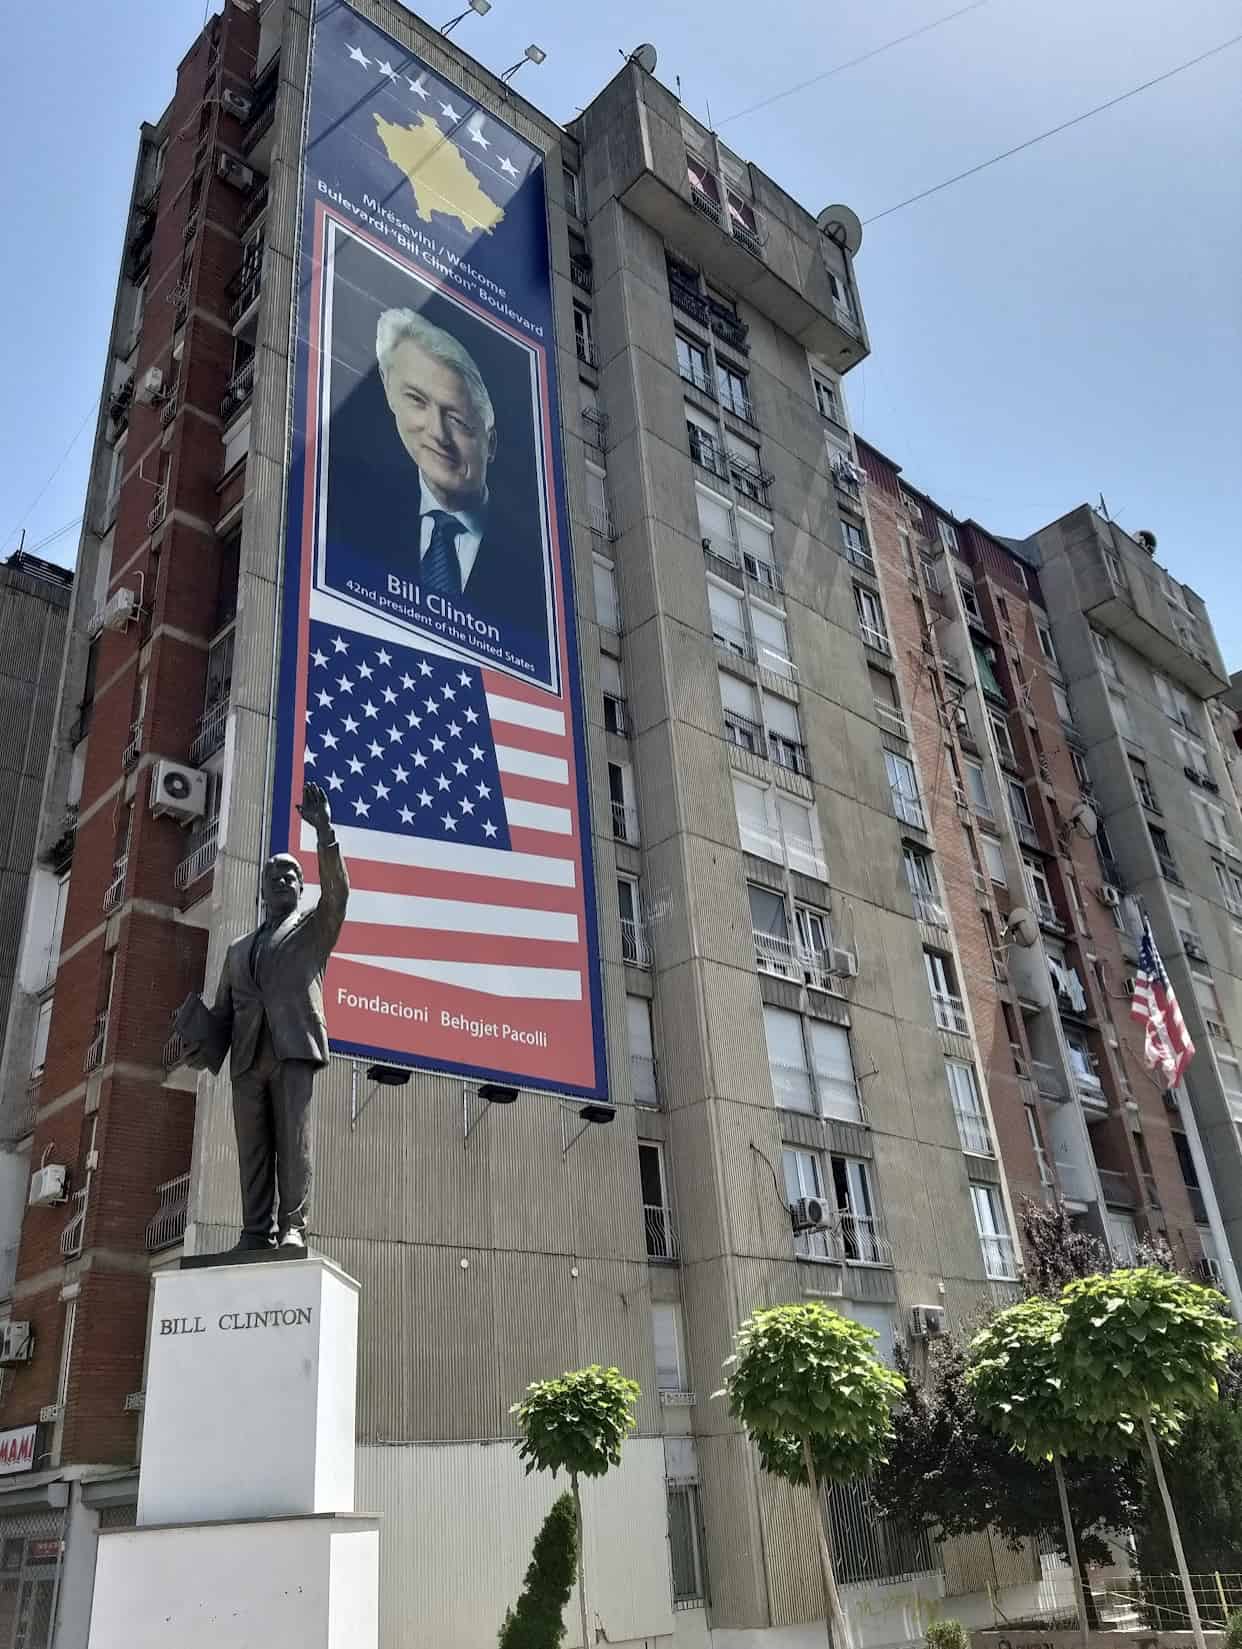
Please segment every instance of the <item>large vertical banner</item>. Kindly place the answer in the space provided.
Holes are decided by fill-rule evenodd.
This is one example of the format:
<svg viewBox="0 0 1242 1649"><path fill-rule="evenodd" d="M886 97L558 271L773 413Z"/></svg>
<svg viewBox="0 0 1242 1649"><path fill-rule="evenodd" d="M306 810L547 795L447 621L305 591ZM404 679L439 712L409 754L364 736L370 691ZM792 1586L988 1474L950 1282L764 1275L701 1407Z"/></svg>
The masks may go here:
<svg viewBox="0 0 1242 1649"><path fill-rule="evenodd" d="M606 1087L585 762L553 343L552 297L543 154L339 0L321 0L312 38L297 294L294 396L272 848L297 853L310 887L317 875L313 841L294 809L308 778L326 788L353 884L348 920L328 972L324 997L332 1046L342 1053L599 1097Z"/></svg>

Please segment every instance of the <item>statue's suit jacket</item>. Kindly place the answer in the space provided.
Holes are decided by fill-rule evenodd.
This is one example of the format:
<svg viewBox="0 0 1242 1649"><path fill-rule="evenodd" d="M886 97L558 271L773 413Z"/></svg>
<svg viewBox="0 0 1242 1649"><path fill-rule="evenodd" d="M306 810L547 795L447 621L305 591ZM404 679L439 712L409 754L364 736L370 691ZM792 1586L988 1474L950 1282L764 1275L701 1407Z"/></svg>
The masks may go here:
<svg viewBox="0 0 1242 1649"><path fill-rule="evenodd" d="M326 1065L330 1054L321 993L325 968L344 921L350 885L337 842L318 846L320 897L314 909L292 915L267 936L256 976L251 964L257 929L232 943L227 952L214 1005L209 1011L211 1033L201 1038L205 1062L218 1072L229 1049L231 1077L243 1075L254 1063L266 1018L275 1055L280 1060L306 1060L317 1066Z"/></svg>

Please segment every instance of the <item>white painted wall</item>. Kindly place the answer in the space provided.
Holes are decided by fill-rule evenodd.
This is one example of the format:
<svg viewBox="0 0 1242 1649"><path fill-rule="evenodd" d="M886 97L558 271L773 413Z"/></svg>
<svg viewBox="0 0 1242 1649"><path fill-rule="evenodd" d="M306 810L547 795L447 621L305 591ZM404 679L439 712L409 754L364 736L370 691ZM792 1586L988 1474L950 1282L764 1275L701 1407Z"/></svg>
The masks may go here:
<svg viewBox="0 0 1242 1649"><path fill-rule="evenodd" d="M534 1537L551 1503L569 1484L539 1472L526 1477L513 1442L360 1446L357 1461L358 1511L381 1518L381 1649L472 1649L494 1643L506 1609L520 1592ZM600 1481L583 1483L588 1602L613 1645L669 1640L674 1629L668 1556L663 1444L660 1439L642 1438L625 1443L621 1464ZM581 1645L576 1596L566 1611L566 1646Z"/></svg>

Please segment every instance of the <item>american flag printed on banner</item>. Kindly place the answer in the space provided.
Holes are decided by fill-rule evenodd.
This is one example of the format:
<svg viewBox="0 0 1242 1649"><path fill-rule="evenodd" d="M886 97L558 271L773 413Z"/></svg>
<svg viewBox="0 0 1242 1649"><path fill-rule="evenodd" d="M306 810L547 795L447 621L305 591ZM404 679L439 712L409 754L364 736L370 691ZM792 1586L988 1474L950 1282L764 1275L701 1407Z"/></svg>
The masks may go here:
<svg viewBox="0 0 1242 1649"><path fill-rule="evenodd" d="M1144 918L1138 971L1131 1007L1131 1017L1145 1025L1144 1062L1150 1071L1159 1073L1169 1089L1178 1083L1195 1052L1195 1047L1186 1027L1176 995L1165 970L1148 921Z"/></svg>

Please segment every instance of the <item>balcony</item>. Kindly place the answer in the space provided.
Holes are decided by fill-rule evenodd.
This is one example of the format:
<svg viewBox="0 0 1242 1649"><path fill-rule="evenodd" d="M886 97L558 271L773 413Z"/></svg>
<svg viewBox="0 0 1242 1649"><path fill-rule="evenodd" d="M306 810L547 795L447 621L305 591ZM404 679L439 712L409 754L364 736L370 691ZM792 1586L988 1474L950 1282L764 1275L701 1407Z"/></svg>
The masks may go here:
<svg viewBox="0 0 1242 1649"><path fill-rule="evenodd" d="M990 1157L995 1156L995 1148L986 1117L982 1112L969 1111L954 1105L954 1113L962 1148L968 1154Z"/></svg>
<svg viewBox="0 0 1242 1649"><path fill-rule="evenodd" d="M589 515L592 533L609 542L615 541L616 533L610 510L607 505L592 503L589 507Z"/></svg>
<svg viewBox="0 0 1242 1649"><path fill-rule="evenodd" d="M253 357L231 379L220 404L220 417L227 420L235 415L250 399L254 386L256 361Z"/></svg>
<svg viewBox="0 0 1242 1649"><path fill-rule="evenodd" d="M657 1263L678 1263L679 1251L671 1210L665 1206L643 1204L646 1255L649 1261Z"/></svg>
<svg viewBox="0 0 1242 1649"><path fill-rule="evenodd" d="M134 376L132 372L113 393L109 401L108 414L114 439L127 428L134 395Z"/></svg>
<svg viewBox="0 0 1242 1649"><path fill-rule="evenodd" d="M1049 1063L1038 1060L1031 1060L1031 1069L1037 1092L1042 1099L1058 1103L1066 1102L1068 1095L1061 1075L1056 1067Z"/></svg>
<svg viewBox="0 0 1242 1649"><path fill-rule="evenodd" d="M263 259L261 251L258 255L248 257L226 286L226 295L230 300L229 319L235 333L248 317L260 297L263 273Z"/></svg>
<svg viewBox="0 0 1242 1649"><path fill-rule="evenodd" d="M757 970L805 983L811 976L823 976L823 954L811 951L789 937L761 930L752 930Z"/></svg>
<svg viewBox="0 0 1242 1649"><path fill-rule="evenodd" d="M268 181L264 179L253 189L244 206L238 221L238 233L242 235L254 224L266 209L269 197Z"/></svg>
<svg viewBox="0 0 1242 1649"><path fill-rule="evenodd" d="M1075 1160L1056 1159L1055 1164L1059 1186L1063 1197L1072 1203L1089 1204L1097 1200L1097 1195L1090 1171L1085 1165Z"/></svg>
<svg viewBox="0 0 1242 1649"><path fill-rule="evenodd" d="M768 729L767 740L769 758L774 764L805 778L810 778L809 761L805 745Z"/></svg>
<svg viewBox="0 0 1242 1649"><path fill-rule="evenodd" d="M728 473L736 490L751 502L768 507L768 496L773 477L759 467L728 453L727 458Z"/></svg>
<svg viewBox="0 0 1242 1649"><path fill-rule="evenodd" d="M893 1264L892 1250L881 1221L875 1216L858 1215L846 1209L837 1211L824 1229L797 1233L795 1237L795 1250L803 1258L890 1268Z"/></svg>
<svg viewBox="0 0 1242 1649"><path fill-rule="evenodd" d="M748 581L755 585L767 596L783 596L784 588L782 576L776 567L770 562L754 555L744 552L742 557L743 571Z"/></svg>
<svg viewBox="0 0 1242 1649"><path fill-rule="evenodd" d="M725 460L725 456L719 445L711 436L688 422L687 426L690 455L694 464L717 479L727 481L729 477L729 470Z"/></svg>
<svg viewBox="0 0 1242 1649"><path fill-rule="evenodd" d="M890 789L895 816L902 822L923 832L927 829L925 812L920 797L910 795L894 784Z"/></svg>
<svg viewBox="0 0 1242 1649"><path fill-rule="evenodd" d="M863 547L846 542L839 546L840 552L849 563L874 579L878 577L876 564L873 556L869 550Z"/></svg>
<svg viewBox="0 0 1242 1649"><path fill-rule="evenodd" d="M1099 1168L1097 1171L1105 1202L1108 1206L1125 1209L1134 1209L1137 1205L1137 1196L1125 1173Z"/></svg>
<svg viewBox="0 0 1242 1649"><path fill-rule="evenodd" d="M631 844L637 844L639 838L637 809L630 805L614 800L610 804L613 836L616 840Z"/></svg>
<svg viewBox="0 0 1242 1649"><path fill-rule="evenodd" d="M582 254L575 255L571 253L569 261L570 278L573 284L588 294L593 291L593 265L590 257Z"/></svg>
<svg viewBox="0 0 1242 1649"><path fill-rule="evenodd" d="M189 748L189 761L192 766L199 766L225 745L230 700L226 698L206 707L198 722L198 730Z"/></svg>
<svg viewBox="0 0 1242 1649"><path fill-rule="evenodd" d="M644 922L640 919L632 918L621 918L622 960L629 965L648 970L653 967L653 955Z"/></svg>
<svg viewBox="0 0 1242 1649"><path fill-rule="evenodd" d="M726 741L735 747L756 755L762 754L764 745L764 730L760 724L738 713L726 708L722 713Z"/></svg>
<svg viewBox="0 0 1242 1649"><path fill-rule="evenodd" d="M243 127L242 152L250 157L273 126L276 99L279 83L280 60L278 54L264 71L250 93L251 107Z"/></svg>
<svg viewBox="0 0 1242 1649"><path fill-rule="evenodd" d="M83 1067L84 1073L96 1069L103 1064L106 1046L108 1027L108 1016L106 1012L96 1016L94 1033L84 1056Z"/></svg>
<svg viewBox="0 0 1242 1649"><path fill-rule="evenodd" d="M156 1187L158 1202L157 1211L146 1226L145 1245L147 1251L154 1253L178 1244L184 1236L188 1215L190 1176L188 1172Z"/></svg>
<svg viewBox="0 0 1242 1649"><path fill-rule="evenodd" d="M1009 1235L981 1234L979 1238L983 1253L986 1277L995 1281L1015 1281L1019 1277L1014 1240Z"/></svg>
<svg viewBox="0 0 1242 1649"><path fill-rule="evenodd" d="M891 655L891 646L888 636L883 632L860 618L859 623L859 632L864 645L887 657Z"/></svg>
<svg viewBox="0 0 1242 1649"><path fill-rule="evenodd" d="M951 994L935 992L932 996L933 1012L936 1025L942 1030L959 1035L969 1035L968 1022L962 997Z"/></svg>
<svg viewBox="0 0 1242 1649"><path fill-rule="evenodd" d="M1040 926L1058 933L1066 932L1066 926L1061 920L1052 904L1045 900L1035 900L1035 912Z"/></svg>
<svg viewBox="0 0 1242 1649"><path fill-rule="evenodd" d="M660 1109L661 1105L657 1066L654 1058L630 1053L631 1080L635 1104L645 1108Z"/></svg>
<svg viewBox="0 0 1242 1649"><path fill-rule="evenodd" d="M148 513L146 525L148 532L155 532L165 520L167 509L168 483L164 482L155 486L152 508Z"/></svg>
<svg viewBox="0 0 1242 1649"><path fill-rule="evenodd" d="M102 900L102 910L106 914L115 910L122 902L127 872L128 856L127 853L114 863L112 879L105 890Z"/></svg>
<svg viewBox="0 0 1242 1649"><path fill-rule="evenodd" d="M1076 1091L1084 1109L1100 1116L1108 1115L1108 1099L1098 1076L1094 1074L1089 1075L1075 1068L1073 1072Z"/></svg>
<svg viewBox="0 0 1242 1649"><path fill-rule="evenodd" d="M59 1239L59 1249L63 1258L68 1259L79 1256L83 1250L84 1230L87 1210L88 1186L84 1186L72 1194L70 1199L71 1213Z"/></svg>
<svg viewBox="0 0 1242 1649"><path fill-rule="evenodd" d="M578 360L593 368L598 370L599 362L596 347L592 338L577 330L575 336L575 348Z"/></svg>
<svg viewBox="0 0 1242 1649"><path fill-rule="evenodd" d="M174 872L174 884L180 890L184 890L211 871L215 863L218 852L219 818L208 822L198 838L195 846L181 861Z"/></svg>

